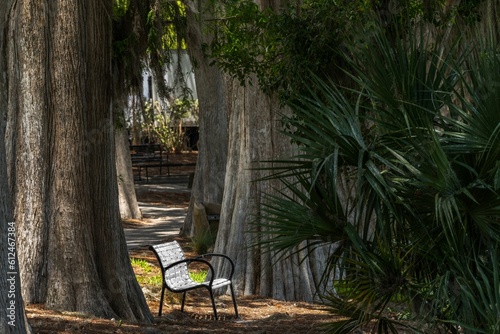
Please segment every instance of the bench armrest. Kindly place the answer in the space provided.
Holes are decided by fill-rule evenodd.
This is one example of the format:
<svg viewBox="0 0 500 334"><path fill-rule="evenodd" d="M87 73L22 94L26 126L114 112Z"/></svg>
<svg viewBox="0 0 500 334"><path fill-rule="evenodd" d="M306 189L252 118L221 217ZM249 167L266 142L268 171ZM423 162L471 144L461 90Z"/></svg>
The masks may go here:
<svg viewBox="0 0 500 334"><path fill-rule="evenodd" d="M205 257L219 257L223 258L229 262L231 266L231 270L229 276L229 280L231 280L234 273L234 263L230 257L226 255L218 253L206 253L208 254L203 254L196 257L193 259L202 259Z"/></svg>

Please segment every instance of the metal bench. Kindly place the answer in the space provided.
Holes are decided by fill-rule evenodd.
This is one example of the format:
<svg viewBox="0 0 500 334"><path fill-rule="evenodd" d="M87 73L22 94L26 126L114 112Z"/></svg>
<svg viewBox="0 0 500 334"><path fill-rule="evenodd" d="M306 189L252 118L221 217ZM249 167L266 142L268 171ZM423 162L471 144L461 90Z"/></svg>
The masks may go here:
<svg viewBox="0 0 500 334"><path fill-rule="evenodd" d="M150 250L152 250L156 256L162 269L163 279L161 296L158 316L161 316L165 289L177 293L183 293L181 311L183 313L187 290L188 291L200 288L206 288L209 292L214 313L215 319L218 320L217 312L213 292L212 290L227 286L230 287L235 313L235 317L238 318L238 313L234 291L231 279L234 272L234 263L227 255L211 253L192 258L187 259L177 241L173 241L166 243L150 246ZM231 266L231 270L228 278L218 278L212 266L204 257L221 257L229 262ZM189 274L189 265L194 262L204 263L208 269L207 281L201 283L192 280Z"/></svg>
<svg viewBox="0 0 500 334"><path fill-rule="evenodd" d="M180 167L189 167L196 166L196 163L175 163L169 162L169 155L168 151L163 151L161 145L157 144L144 144L142 145L130 145L132 167L137 171L137 175L134 175L138 181L142 181L142 170L145 170L146 177L146 181L149 181L149 168L159 168L159 174L162 175L162 169L167 168L167 176L171 176L171 168Z"/></svg>
<svg viewBox="0 0 500 334"><path fill-rule="evenodd" d="M142 173L142 169L146 169L146 180L149 181L148 168L160 168L160 174L161 176L162 169L165 165L163 159L163 151L161 145L157 144L144 144L142 145L130 145L130 149L131 155L132 166L138 169L138 180L141 181ZM168 154L167 156L167 162L168 160Z"/></svg>

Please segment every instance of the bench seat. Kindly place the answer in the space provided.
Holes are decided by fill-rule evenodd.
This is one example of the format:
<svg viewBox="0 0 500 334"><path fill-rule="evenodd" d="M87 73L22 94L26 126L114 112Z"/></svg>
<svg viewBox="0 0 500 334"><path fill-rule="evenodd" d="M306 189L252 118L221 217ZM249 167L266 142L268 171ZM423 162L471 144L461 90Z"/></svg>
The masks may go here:
<svg viewBox="0 0 500 334"><path fill-rule="evenodd" d="M238 318L238 313L232 280L232 276L234 272L234 263L227 255L213 253L201 255L194 258L186 258L182 249L177 241L174 241L166 243L150 246L150 250L152 250L159 262L162 269L162 290L158 316L161 316L165 289L178 293L183 293L181 308L181 312L183 312L185 303L186 295L188 291L200 288L206 288L209 292L215 319L218 320L217 312L213 292L213 290L224 287L229 286L233 302L235 313L235 317ZM217 277L212 265L205 258L207 257L219 257L229 262L231 270L228 277ZM195 262L202 263L207 267L208 271L207 280L200 283L192 280L189 274L189 265Z"/></svg>

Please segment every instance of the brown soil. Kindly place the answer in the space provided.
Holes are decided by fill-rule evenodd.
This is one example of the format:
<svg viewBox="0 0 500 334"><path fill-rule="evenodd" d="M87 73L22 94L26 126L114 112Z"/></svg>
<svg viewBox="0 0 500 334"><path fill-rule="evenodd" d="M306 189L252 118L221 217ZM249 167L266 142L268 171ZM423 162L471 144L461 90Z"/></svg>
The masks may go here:
<svg viewBox="0 0 500 334"><path fill-rule="evenodd" d="M184 313L180 313L180 302L179 295L166 292L162 315L158 317L158 311L161 288L157 281L153 282L160 272L154 255L148 249L138 249L130 252L131 258L142 259L152 264L150 270L145 270L140 266L134 265L134 270L143 289L148 305L155 318L154 324L140 324L112 319L102 319L75 313L46 310L43 305L26 305L27 315L34 333L46 334L59 333L83 333L87 334L100 333L104 334L119 333L127 334L184 333L284 333L323 333L322 325L337 319L320 305L301 302L283 301L255 296L238 296L237 301L240 318L235 320L230 296L217 296L216 301L219 320L214 319L209 297L206 291L189 291ZM158 202L173 206L187 206L189 202L189 195L172 193L142 193L139 200L145 202ZM183 161L196 161L196 153L171 155L169 159L179 159ZM190 247L190 239L173 237L180 242L186 252L187 256L194 255ZM123 223L128 227L140 228L144 221L131 220ZM190 173L194 169L190 167L178 167L175 173Z"/></svg>

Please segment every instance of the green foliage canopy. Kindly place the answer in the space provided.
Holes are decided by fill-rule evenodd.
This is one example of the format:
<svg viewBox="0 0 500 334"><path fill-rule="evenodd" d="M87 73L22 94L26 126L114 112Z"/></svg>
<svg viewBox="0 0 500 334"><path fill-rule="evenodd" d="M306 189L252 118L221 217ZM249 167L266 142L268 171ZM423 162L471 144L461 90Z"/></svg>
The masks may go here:
<svg viewBox="0 0 500 334"><path fill-rule="evenodd" d="M345 68L345 59L341 54L350 53L355 57L356 49L366 47L371 34L370 30L375 29L380 19L390 34L394 26L408 26L419 21L427 21L443 27L453 23L467 23L476 22L480 17L477 8L484 0L462 0L457 7L448 8L444 0L437 1L413 0L357 0L353 1L315 0L291 1L278 12L268 8L262 10L251 0L225 0L217 2L212 28L214 38L211 44L206 46L208 53L220 67L244 84L251 83L254 74L263 91L269 94L275 93L285 102L305 93L312 74L324 79L329 78L341 83L347 79L339 68Z"/></svg>
<svg viewBox="0 0 500 334"><path fill-rule="evenodd" d="M144 67L148 65L154 74L159 93L162 98L169 98L176 89L181 88L182 96L189 97L191 93L187 87L179 62L177 67L173 69L175 73L174 87L167 87L163 79L166 67L174 63L173 55L174 51L179 51L186 48L185 40L187 27L186 16L186 9L181 1L155 0L115 0L113 18L113 37L115 80L118 91L128 93L130 88L139 91L142 84L142 76Z"/></svg>

